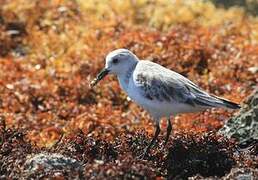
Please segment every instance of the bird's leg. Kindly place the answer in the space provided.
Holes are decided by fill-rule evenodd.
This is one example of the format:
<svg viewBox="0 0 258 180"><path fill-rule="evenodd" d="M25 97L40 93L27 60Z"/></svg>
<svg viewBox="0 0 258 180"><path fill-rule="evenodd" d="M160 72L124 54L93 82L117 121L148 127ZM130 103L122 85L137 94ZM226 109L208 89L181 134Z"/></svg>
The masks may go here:
<svg viewBox="0 0 258 180"><path fill-rule="evenodd" d="M154 144L157 139L160 132L159 120L158 122L157 120L155 133L150 143L144 151L144 154L143 152L142 157L144 157L148 154L150 149L151 149L152 145Z"/></svg>
<svg viewBox="0 0 258 180"><path fill-rule="evenodd" d="M169 116L167 119L167 132L164 146L166 146L167 143L169 139L170 133L171 135L172 127L171 122Z"/></svg>

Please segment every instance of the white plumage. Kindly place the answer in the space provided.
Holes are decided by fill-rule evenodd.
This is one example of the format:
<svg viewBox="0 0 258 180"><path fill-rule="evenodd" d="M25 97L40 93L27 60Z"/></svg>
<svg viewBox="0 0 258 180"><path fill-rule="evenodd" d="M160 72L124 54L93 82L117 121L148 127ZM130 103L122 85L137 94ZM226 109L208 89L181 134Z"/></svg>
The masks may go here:
<svg viewBox="0 0 258 180"><path fill-rule="evenodd" d="M105 67L91 84L93 86L107 74L113 74L117 75L120 85L130 98L149 112L156 122L156 130L154 138L146 150L144 154L146 154L157 137L160 131L159 126L160 117L168 117L168 124L167 135L165 145L168 140L171 129L172 129L169 118L171 115L175 115L179 113L183 113L200 111L214 107L222 107L235 109L239 108L239 105L222 98L211 95L204 91L188 79L183 76L160 65L146 60L139 60L135 54L126 49L118 49L107 54Z"/></svg>

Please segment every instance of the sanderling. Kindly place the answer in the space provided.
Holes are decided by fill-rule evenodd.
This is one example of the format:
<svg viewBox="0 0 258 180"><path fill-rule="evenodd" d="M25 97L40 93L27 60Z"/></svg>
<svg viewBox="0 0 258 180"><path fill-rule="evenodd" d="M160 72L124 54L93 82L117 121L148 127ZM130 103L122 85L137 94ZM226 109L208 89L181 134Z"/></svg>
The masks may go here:
<svg viewBox="0 0 258 180"><path fill-rule="evenodd" d="M165 146L168 141L172 128L170 117L180 113L195 112L204 110L209 108L218 107L236 109L241 108L238 104L222 98L210 95L195 84L185 77L156 63L146 60L139 60L137 56L127 49L118 49L109 53L106 57L105 67L90 84L91 88L95 85L108 74L113 74L117 76L121 87L127 93L130 98L150 113L153 118L156 125L155 133L152 140L143 153L144 157L148 152L160 133L160 129L159 122L162 117L166 117L168 122L167 129L167 133L165 141Z"/></svg>

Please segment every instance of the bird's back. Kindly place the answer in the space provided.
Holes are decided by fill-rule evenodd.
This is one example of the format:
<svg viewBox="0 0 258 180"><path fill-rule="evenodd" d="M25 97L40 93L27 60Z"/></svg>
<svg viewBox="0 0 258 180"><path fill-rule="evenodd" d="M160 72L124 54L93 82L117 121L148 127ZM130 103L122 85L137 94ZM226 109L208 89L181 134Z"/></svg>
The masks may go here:
<svg viewBox="0 0 258 180"><path fill-rule="evenodd" d="M192 112L214 107L238 108L238 105L227 100L214 96L210 95L200 88L195 84L188 79L183 76L160 65L150 61L143 60L138 62L133 74L133 79L135 86L146 101L150 102L154 102L159 105L163 104L167 106L176 105L182 108L177 108L176 112L173 112L176 107L169 107L171 110L171 114L177 113Z"/></svg>

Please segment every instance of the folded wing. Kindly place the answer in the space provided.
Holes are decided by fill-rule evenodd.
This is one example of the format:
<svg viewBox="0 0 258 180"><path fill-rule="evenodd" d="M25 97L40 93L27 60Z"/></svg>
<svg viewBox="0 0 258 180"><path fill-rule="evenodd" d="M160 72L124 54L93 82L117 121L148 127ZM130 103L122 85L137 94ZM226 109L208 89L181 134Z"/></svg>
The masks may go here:
<svg viewBox="0 0 258 180"><path fill-rule="evenodd" d="M133 75L134 77L134 81L136 85L141 91L142 95L146 98L150 100L157 100L161 102L164 101L170 102L175 101L178 103L184 103L193 106L216 107L221 107L236 108L239 106L236 104L221 98L214 96L210 95L201 89L196 85L192 82L183 76L175 72L165 68L155 63L148 61L142 61L137 66Z"/></svg>

